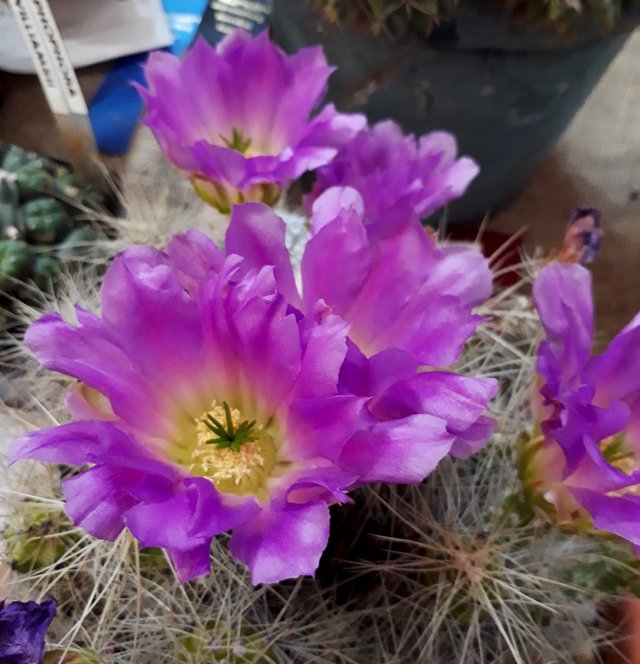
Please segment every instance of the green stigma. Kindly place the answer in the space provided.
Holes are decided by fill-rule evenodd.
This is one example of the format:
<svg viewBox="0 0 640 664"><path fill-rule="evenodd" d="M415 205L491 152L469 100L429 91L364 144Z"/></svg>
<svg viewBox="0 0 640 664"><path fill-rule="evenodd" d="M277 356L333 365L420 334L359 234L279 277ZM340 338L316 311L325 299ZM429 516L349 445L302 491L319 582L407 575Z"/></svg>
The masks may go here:
<svg viewBox="0 0 640 664"><path fill-rule="evenodd" d="M250 138L245 139L241 131L234 127L232 130L232 136L231 140L221 135L221 138L227 147L244 155L250 147L252 142Z"/></svg>
<svg viewBox="0 0 640 664"><path fill-rule="evenodd" d="M201 421L211 433L215 434L214 438L206 440L206 444L211 444L215 445L220 449L225 449L230 448L237 452L243 444L255 440L254 431L256 420L249 421L245 420L234 426L231 410L227 402L223 400L222 405L224 410L225 422L222 422L211 414L210 412L204 415Z"/></svg>

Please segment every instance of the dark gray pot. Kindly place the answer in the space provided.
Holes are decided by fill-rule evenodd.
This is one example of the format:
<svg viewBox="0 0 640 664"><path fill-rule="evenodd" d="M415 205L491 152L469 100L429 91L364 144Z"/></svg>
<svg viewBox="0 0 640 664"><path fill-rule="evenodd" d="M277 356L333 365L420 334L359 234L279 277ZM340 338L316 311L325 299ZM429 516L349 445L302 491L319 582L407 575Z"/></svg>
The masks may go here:
<svg viewBox="0 0 640 664"><path fill-rule="evenodd" d="M457 136L461 153L473 156L480 164L482 171L463 199L449 207L450 223L477 222L488 212L495 211L519 193L542 158L559 137L626 40L638 18L636 9L614 33L605 34L586 19L572 37L562 36L552 29L534 32L530 27L516 23L504 10L490 6L489 0L470 1L460 7L454 24L439 27L427 40L412 36L395 39L385 35L374 37L357 28L329 26L313 7L313 0L273 0L271 24L273 38L289 53L308 45L323 44L329 61L338 68L331 78L329 96L341 110L364 111L372 122L391 117L406 131L421 134L434 129L447 129Z"/></svg>

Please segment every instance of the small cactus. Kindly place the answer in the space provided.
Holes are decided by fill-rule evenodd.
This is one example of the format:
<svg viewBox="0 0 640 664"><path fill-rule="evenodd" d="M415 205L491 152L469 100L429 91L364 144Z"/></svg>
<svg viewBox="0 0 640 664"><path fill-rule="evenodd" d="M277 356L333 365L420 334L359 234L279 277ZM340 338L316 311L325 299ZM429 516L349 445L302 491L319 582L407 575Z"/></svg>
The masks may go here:
<svg viewBox="0 0 640 664"><path fill-rule="evenodd" d="M62 650L53 650L46 653L45 654L41 664L105 664L105 660L101 659L96 653L90 650L84 650L77 652L66 652Z"/></svg>
<svg viewBox="0 0 640 664"><path fill-rule="evenodd" d="M180 664L276 664L277 660L270 655L267 647L253 630L247 626L243 627L239 633L226 629L219 624L207 623L201 628L194 629L193 633L180 639L173 662Z"/></svg>
<svg viewBox="0 0 640 664"><path fill-rule="evenodd" d="M32 268L34 255L32 247L23 241L18 239L14 240L4 240L0 241L0 289L4 292L10 292L14 290L18 280L26 278L29 274Z"/></svg>
<svg viewBox="0 0 640 664"><path fill-rule="evenodd" d="M64 264L71 261L81 261L86 254L86 246L98 240L98 234L83 218L87 209L97 209L105 203L102 194L83 184L63 165L34 153L0 141L0 295L26 300L33 296L33 282L39 289L50 290ZM10 309L10 299L0 300L0 309Z"/></svg>
<svg viewBox="0 0 640 664"><path fill-rule="evenodd" d="M38 570L55 564L65 553L76 539L70 522L64 513L49 510L42 504L30 502L23 502L11 516L2 535L6 545L6 557L13 569L21 573L26 573Z"/></svg>

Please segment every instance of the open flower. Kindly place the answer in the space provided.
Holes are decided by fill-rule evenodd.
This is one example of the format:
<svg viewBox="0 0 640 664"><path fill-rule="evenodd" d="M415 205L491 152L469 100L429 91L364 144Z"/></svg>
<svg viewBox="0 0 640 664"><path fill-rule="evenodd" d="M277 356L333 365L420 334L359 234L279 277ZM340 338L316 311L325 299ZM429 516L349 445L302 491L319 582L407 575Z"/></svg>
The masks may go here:
<svg viewBox="0 0 640 664"><path fill-rule="evenodd" d="M557 263L544 268L534 282L534 300L547 336L538 352L538 370L542 384L538 395L534 395L534 413L540 426L540 435L530 442L524 470L527 486L549 506L559 522L581 529L608 531L640 547L640 315L616 336L601 355L592 356L593 310L590 273L580 265Z"/></svg>
<svg viewBox="0 0 640 664"><path fill-rule="evenodd" d="M301 289L297 289L289 256L284 244L284 223L271 209L258 204L247 204L234 208L226 238L227 250L244 256L256 266L262 261L276 266L275 273L279 288L293 306L307 313L320 298L350 325L349 338L369 357L389 348L398 348L410 354L419 364L439 367L452 364L459 356L463 346L483 319L471 310L486 300L492 291L492 278L487 259L476 249L467 244L438 245L412 214L408 216L399 211L383 223L367 224L364 200L354 188L333 187L314 202L310 237L305 247L300 268Z"/></svg>
<svg viewBox="0 0 640 664"><path fill-rule="evenodd" d="M423 443L429 432L428 417L439 417L447 434L442 439L443 452L465 457L482 447L493 429L493 420L482 416L496 390L496 381L458 375L442 370L418 371L420 366L447 367L457 360L464 345L483 318L472 313L472 308L487 299L493 287L487 260L470 245L438 246L413 215L408 217L400 212L383 223L366 225L362 199L353 188L330 188L314 203L311 234L301 258L299 290L285 243L285 224L271 209L257 203L235 206L226 237L227 250L244 256L249 264L258 265L264 262L275 266L274 274L280 290L294 307L308 314L320 300L349 324L349 350L341 371L339 389L370 399L365 412L367 437L360 433L344 447L343 458L368 481L398 481L420 481L435 465L424 456ZM405 453L414 455L413 462L402 458L395 446L388 443L391 436L404 436Z"/></svg>
<svg viewBox="0 0 640 664"><path fill-rule="evenodd" d="M305 172L326 164L335 156L339 147L367 123L362 115L340 115L332 105L325 106L312 120L309 116L323 96L331 70L320 47L304 49L291 56L286 55L270 42L266 31L254 38L243 30L237 30L213 48L200 38L182 61L167 53L155 52L150 55L145 70L149 89L139 88L147 108L145 122L152 130L168 159L187 172L201 198L225 212L229 212L233 203L250 200L276 202L281 186Z"/></svg>
<svg viewBox="0 0 640 664"><path fill-rule="evenodd" d="M64 481L65 508L76 524L97 537L113 540L126 526L143 545L165 547L183 581L210 572L209 547L213 536L232 529L229 547L251 569L255 584L314 573L329 536L329 505L346 501L348 489L368 481L421 481L458 442L477 437L478 424L495 387L492 382L443 374L415 375L415 362L405 353L397 363L391 356L359 367L357 380L345 359L349 348L348 325L321 300L297 310L282 291L291 275L277 253L259 258L260 246L244 244L245 258L221 251L200 232L177 236L163 252L147 247L132 248L116 258L105 276L101 293L101 318L78 308L76 324L66 323L56 314L47 314L29 328L25 341L45 367L79 379L69 390L68 406L76 421L29 434L15 443L10 456L92 467ZM349 382L358 383L359 393L349 390Z"/></svg>
<svg viewBox="0 0 640 664"><path fill-rule="evenodd" d="M381 220L392 214L405 213L425 218L451 201L461 197L479 171L477 164L468 157L456 158L457 146L454 136L445 132L432 132L417 139L412 135L405 136L398 125L391 121L383 121L368 129L364 129L346 143L335 159L317 171L317 179L312 194L306 198L306 205L310 209L312 202L327 189L334 186L347 186L355 188L361 195L364 201L365 219L368 223Z"/></svg>
<svg viewBox="0 0 640 664"><path fill-rule="evenodd" d="M49 598L41 603L16 601L6 605L4 601L0 601L0 662L7 664L40 664L44 653L46 631L56 614L57 606L55 599Z"/></svg>

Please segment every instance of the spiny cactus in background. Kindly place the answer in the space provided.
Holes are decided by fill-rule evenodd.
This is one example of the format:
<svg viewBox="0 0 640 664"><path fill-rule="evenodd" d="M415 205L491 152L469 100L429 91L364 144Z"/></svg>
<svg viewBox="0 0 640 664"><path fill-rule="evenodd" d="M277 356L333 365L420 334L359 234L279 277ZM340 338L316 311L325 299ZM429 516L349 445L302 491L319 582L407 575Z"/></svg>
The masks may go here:
<svg viewBox="0 0 640 664"><path fill-rule="evenodd" d="M5 309L11 298L29 299L29 283L33 282L37 288L46 289L67 262L80 259L84 253L83 248L98 239L98 232L89 222L90 212L105 204L102 194L80 183L68 169L54 161L12 145L0 142L0 288L1 308ZM0 320L0 330L7 321Z"/></svg>
<svg viewBox="0 0 640 664"><path fill-rule="evenodd" d="M105 660L101 659L97 654L90 650L85 650L74 652L70 651L66 652L63 650L54 650L46 652L41 664L105 664Z"/></svg>
<svg viewBox="0 0 640 664"><path fill-rule="evenodd" d="M33 572L55 564L71 547L79 539L67 515L59 510L51 510L45 503L25 501L9 516L7 525L2 534L4 542L6 558L12 568L21 573Z"/></svg>
<svg viewBox="0 0 640 664"><path fill-rule="evenodd" d="M397 35L410 31L427 35L438 23L452 20L458 8L466 4L473 4L471 0L399 0L395 2L388 0L316 0L329 20L336 23L351 22L369 29L376 34L384 30ZM620 19L625 0L484 0L488 8L499 6L512 13L516 18L524 20L536 27L552 24L562 31L571 29L582 15L590 15L602 26L611 27Z"/></svg>

